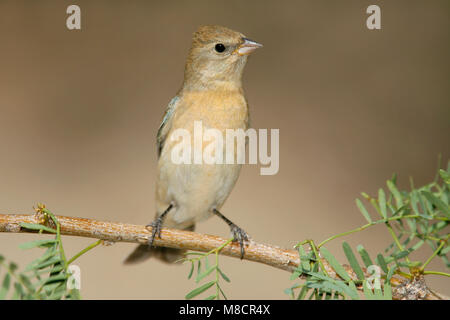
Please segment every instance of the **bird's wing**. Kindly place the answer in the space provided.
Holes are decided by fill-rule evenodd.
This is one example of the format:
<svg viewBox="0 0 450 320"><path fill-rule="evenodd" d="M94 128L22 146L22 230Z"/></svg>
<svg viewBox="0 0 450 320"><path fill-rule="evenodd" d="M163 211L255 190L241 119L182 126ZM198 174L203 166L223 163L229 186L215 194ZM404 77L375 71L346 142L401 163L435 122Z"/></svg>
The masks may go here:
<svg viewBox="0 0 450 320"><path fill-rule="evenodd" d="M169 103L168 105L161 124L158 130L157 137L157 149L158 159L161 154L167 135L170 130L171 124L171 120L175 109L179 100L179 96L175 96Z"/></svg>

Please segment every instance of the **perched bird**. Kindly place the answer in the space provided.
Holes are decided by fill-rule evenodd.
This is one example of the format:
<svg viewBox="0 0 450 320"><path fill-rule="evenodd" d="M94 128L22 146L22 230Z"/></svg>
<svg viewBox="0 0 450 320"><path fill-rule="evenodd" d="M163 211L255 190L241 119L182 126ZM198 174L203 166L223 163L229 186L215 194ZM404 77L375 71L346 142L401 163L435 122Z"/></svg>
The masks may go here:
<svg viewBox="0 0 450 320"><path fill-rule="evenodd" d="M247 102L242 87L242 74L249 54L262 45L247 38L242 34L221 26L200 26L193 36L192 43L185 67L184 82L177 95L170 101L157 134L158 170L156 189L156 219L147 226L152 228L152 234L147 245L140 245L126 258L125 263L133 263L142 261L152 256L157 257L167 262L174 262L182 256L184 250L152 247L155 237L160 237L161 226L189 230L194 230L195 223L214 215L218 216L228 224L234 239L241 247L241 259L244 254L244 242L249 240L247 234L219 211L237 181L242 164L175 164L171 158L173 148L177 142L170 139L171 133L180 128L193 132L194 121L201 121L203 127L214 128L224 133L228 129L247 129L249 124L249 114Z"/></svg>

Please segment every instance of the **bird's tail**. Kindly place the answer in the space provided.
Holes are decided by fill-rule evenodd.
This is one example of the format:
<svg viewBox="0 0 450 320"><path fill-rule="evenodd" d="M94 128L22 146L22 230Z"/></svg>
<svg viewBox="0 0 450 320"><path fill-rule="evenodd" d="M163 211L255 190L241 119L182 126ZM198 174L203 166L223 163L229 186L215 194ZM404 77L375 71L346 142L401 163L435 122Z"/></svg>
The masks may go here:
<svg viewBox="0 0 450 320"><path fill-rule="evenodd" d="M182 258L184 254L187 250L183 249L179 249L162 247L152 247L146 244L142 244L137 246L133 252L124 260L124 264L134 264L142 262L152 257L154 257L164 262L169 263L173 263L178 260ZM194 231L194 225L190 226L184 230Z"/></svg>

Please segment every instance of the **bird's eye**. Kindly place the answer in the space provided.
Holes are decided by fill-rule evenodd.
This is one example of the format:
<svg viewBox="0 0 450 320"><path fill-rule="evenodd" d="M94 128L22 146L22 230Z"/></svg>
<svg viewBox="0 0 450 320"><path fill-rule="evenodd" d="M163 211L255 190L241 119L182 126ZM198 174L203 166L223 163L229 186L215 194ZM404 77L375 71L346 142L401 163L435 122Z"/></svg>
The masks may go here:
<svg viewBox="0 0 450 320"><path fill-rule="evenodd" d="M223 43L219 43L215 45L215 50L220 53L224 52L226 48L225 45L221 44Z"/></svg>

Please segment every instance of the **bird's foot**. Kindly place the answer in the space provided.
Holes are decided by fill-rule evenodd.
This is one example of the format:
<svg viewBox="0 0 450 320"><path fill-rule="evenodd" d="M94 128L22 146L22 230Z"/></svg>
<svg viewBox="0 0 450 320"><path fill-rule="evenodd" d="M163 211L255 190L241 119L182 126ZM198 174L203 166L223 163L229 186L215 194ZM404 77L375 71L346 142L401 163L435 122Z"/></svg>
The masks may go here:
<svg viewBox="0 0 450 320"><path fill-rule="evenodd" d="M238 242L240 246L241 256L240 258L243 259L245 251L244 248L244 242L250 241L249 240L249 238L247 234L244 230L240 228L236 225L232 223L230 226L231 232L233 236L233 242Z"/></svg>
<svg viewBox="0 0 450 320"><path fill-rule="evenodd" d="M154 221L147 225L146 226L147 229L150 228L152 233L148 240L148 244L150 247L153 246L153 243L156 236L158 236L158 238L161 238L161 234L162 222L163 222L161 217L159 217L154 220Z"/></svg>

